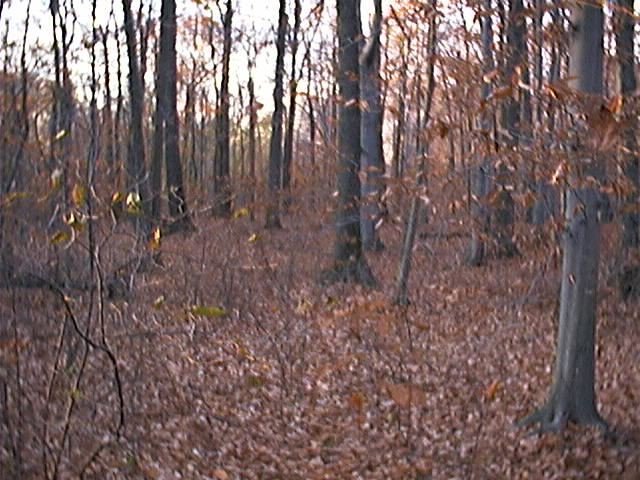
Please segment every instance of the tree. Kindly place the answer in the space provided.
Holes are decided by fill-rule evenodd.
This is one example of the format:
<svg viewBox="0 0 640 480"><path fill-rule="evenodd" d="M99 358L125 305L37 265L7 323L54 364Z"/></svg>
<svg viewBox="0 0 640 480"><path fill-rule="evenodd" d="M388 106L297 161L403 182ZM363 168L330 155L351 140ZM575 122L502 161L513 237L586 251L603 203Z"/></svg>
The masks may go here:
<svg viewBox="0 0 640 480"><path fill-rule="evenodd" d="M230 166L230 128L229 109L230 105L229 92L229 71L232 40L231 36L232 30L233 9L231 0L227 0L224 14L220 11L223 28L223 47L222 70L219 93L219 103L216 115L216 129L214 171L214 193L216 197L214 208L214 213L219 216L228 216L231 211L231 195L229 182Z"/></svg>
<svg viewBox="0 0 640 480"><path fill-rule="evenodd" d="M151 175L153 188L152 217L158 219L160 215L160 201L162 162L163 156L165 161L167 185L169 193L169 211L171 216L178 221L178 225L185 226L190 224L184 188L179 146L179 123L177 111L177 76L176 53L176 7L175 0L163 0L161 8L160 41L156 79L156 108L154 119L153 158Z"/></svg>
<svg viewBox="0 0 640 480"><path fill-rule="evenodd" d="M282 138L284 105L283 104L283 86L285 43L285 36L287 27L286 0L280 0L279 7L279 16L276 45L277 51L276 61L275 82L273 93L274 107L271 122L271 133L269 155L268 180L269 196L266 218L266 228L281 228L279 212L279 192L281 188L281 174L283 166Z"/></svg>
<svg viewBox="0 0 640 480"><path fill-rule="evenodd" d="M472 173L471 186L473 195L476 200L472 206L473 227L472 231L471 246L468 259L468 263L475 266L483 265L486 253L485 238L489 230L489 215L485 204L489 189L490 156L485 154L480 164L475 167ZM485 12L482 18L482 50L483 72L485 76L490 74L494 69L492 20L491 15L491 0L484 0L483 5ZM480 122L481 129L490 137L490 133L493 129L493 112L489 112L487 107L483 113ZM490 98L492 90L491 83L485 80L482 86L481 99L486 101Z"/></svg>
<svg viewBox="0 0 640 480"><path fill-rule="evenodd" d="M338 60L337 76L340 98L338 109L337 133L338 137L338 164L337 169L338 203L335 222L336 234L334 256L334 268L325 275L327 281L332 282L340 281L360 283L366 285L373 285L375 280L363 254L360 226L360 199L361 187L359 178L361 145L360 140L359 50L361 37L359 0L337 0Z"/></svg>
<svg viewBox="0 0 640 480"><path fill-rule="evenodd" d="M522 135L522 126L523 102L516 98L520 82L525 80L523 73L527 71L526 58L526 26L524 12L524 6L522 0L511 0L510 4L507 31L507 38L508 48L505 73L505 80L513 91L512 97L507 100L504 110L503 119L503 127L505 131L503 157L497 166L496 182L498 191L494 193L494 227L499 255L510 257L517 254L517 248L512 238L515 219L515 204L508 185L510 175L507 161L507 157L514 154L520 142Z"/></svg>
<svg viewBox="0 0 640 480"><path fill-rule="evenodd" d="M616 29L616 50L618 58L621 86L621 93L625 98L626 107L624 138L625 149L624 162L625 173L635 190L628 200L628 207L623 216L623 246L628 247L640 247L640 213L638 213L638 190L640 186L639 167L639 159L637 153L638 145L636 135L638 125L636 112L633 108L634 106L629 97L635 94L637 85L635 71L634 26L634 0L620 0L618 7L615 11L619 22Z"/></svg>
<svg viewBox="0 0 640 480"><path fill-rule="evenodd" d="M376 233L375 225L382 215L380 201L384 190L383 177L385 169L383 154L383 142L382 138L383 116L381 93L380 64L381 57L382 0L374 0L375 12L371 27L370 35L360 56L360 83L362 103L366 107L361 110L361 168L363 172L362 192L363 202L361 209L362 216L361 223L362 242L365 249L376 250L382 249L383 245Z"/></svg>
<svg viewBox="0 0 640 480"><path fill-rule="evenodd" d="M139 235L145 238L151 233L151 224L149 220L150 207L149 203L150 195L146 171L143 126L143 103L144 95L137 55L136 38L131 7L131 0L122 0L129 70L130 122L130 133L128 145L127 168L127 194L136 196L142 213L136 220L136 229Z"/></svg>
<svg viewBox="0 0 640 480"><path fill-rule="evenodd" d="M424 106L419 101L418 110L423 109L422 120L418 114L419 121L418 128L420 133L417 148L418 157L420 162L417 181L417 187L423 190L426 186L426 157L430 146L424 138L430 121L435 87L435 70L437 35L437 0L432 0L432 9L430 15L427 45L427 77L428 83ZM422 203L421 192L417 191L412 197L404 235L399 268L395 286L394 303L403 306L408 305L408 281L416 235L421 215L421 209Z"/></svg>
<svg viewBox="0 0 640 480"><path fill-rule="evenodd" d="M290 198L288 194L291 187L292 162L293 158L293 141L295 130L295 126L296 104L298 79L296 71L296 60L299 43L299 36L301 17L301 0L294 0L294 22L291 41L291 76L289 86L289 100L287 122L287 127L285 136L283 161L282 168L282 189L287 192L287 197L284 201L289 202Z"/></svg>
<svg viewBox="0 0 640 480"><path fill-rule="evenodd" d="M608 427L597 411L595 392L595 344L598 274L600 251L600 227L599 210L602 197L597 187L583 180L586 175L597 177L593 147L576 141L572 170L583 174L582 178L572 177L573 184L567 193L566 218L560 299L559 326L553 382L546 404L519 423L523 426L538 422L543 430L562 430L568 422L597 425L604 429ZM601 4L576 4L572 8L569 75L572 88L578 92L580 103L586 106L584 114L597 115L601 108L603 85L603 10ZM588 131L584 131L580 138L588 138Z"/></svg>

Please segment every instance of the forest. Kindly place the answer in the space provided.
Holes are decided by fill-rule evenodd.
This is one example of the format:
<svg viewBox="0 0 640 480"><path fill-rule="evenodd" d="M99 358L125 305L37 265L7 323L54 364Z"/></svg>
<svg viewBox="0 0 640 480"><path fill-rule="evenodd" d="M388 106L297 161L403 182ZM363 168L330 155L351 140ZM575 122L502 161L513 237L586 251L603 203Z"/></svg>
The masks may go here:
<svg viewBox="0 0 640 480"><path fill-rule="evenodd" d="M288 479L639 479L640 471L640 173L637 11L633 1L590 2L547 0L0 0L0 479Z"/></svg>

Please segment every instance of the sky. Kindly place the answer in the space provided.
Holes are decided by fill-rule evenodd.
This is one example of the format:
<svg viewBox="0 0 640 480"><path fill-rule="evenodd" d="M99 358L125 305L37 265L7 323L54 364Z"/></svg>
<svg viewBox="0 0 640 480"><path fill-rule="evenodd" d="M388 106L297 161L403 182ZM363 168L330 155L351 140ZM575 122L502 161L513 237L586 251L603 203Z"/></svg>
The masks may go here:
<svg viewBox="0 0 640 480"><path fill-rule="evenodd" d="M256 93L259 101L267 106L271 104L272 80L274 76L275 50L275 28L277 24L278 8L278 0L234 0L234 28L245 30L255 27L261 36L271 41L262 51L256 63L255 75ZM29 58L29 67L51 76L51 62L52 28L50 16L48 12L49 0L31 0L30 22L28 40L31 51ZM89 78L89 57L82 41L91 38L91 0L68 0L74 7L74 13L77 19L75 30L74 51L72 62L73 73L77 85L87 85ZM9 0L3 11L0 32L2 36L8 27L8 38L17 45L21 45L29 0ZM111 0L98 0L97 5L98 25L103 28L109 26L111 30L122 25L122 0L114 0L113 14ZM246 84L248 76L246 55L243 48L236 48L232 56L231 73L231 82ZM177 13L179 18L184 18L203 10L203 4L210 3L215 18L220 19L214 0L177 0ZM319 0L302 0L303 18ZM363 19L372 10L373 0L363 0ZM325 0L325 8L333 13L335 6L335 0ZM115 42L111 41L110 49L113 57L111 63L115 72ZM154 14L159 16L160 0L152 0ZM148 86L153 83L153 70L146 79ZM139 0L133 0L133 11L137 11ZM185 37L188 33L178 30L178 37ZM235 94L237 87L232 86L231 91ZM60 0L61 5L65 5L65 0ZM97 55L103 55L100 48ZM19 55L19 47L14 54ZM187 57L191 52L183 52ZM293 5L287 5L291 11ZM103 70L100 64L97 69Z"/></svg>

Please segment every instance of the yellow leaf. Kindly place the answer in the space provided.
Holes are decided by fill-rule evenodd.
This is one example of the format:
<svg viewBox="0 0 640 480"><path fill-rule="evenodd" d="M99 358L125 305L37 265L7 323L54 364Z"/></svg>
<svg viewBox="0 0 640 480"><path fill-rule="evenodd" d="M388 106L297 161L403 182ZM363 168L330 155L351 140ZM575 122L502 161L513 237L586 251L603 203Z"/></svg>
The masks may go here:
<svg viewBox="0 0 640 480"><path fill-rule="evenodd" d="M67 131L63 129L63 130L58 131L54 138L53 141L56 142L60 140L66 136L68 132Z"/></svg>
<svg viewBox="0 0 640 480"><path fill-rule="evenodd" d="M50 239L51 243L55 245L59 244L64 243L70 240L71 236L69 232L60 230L62 231L60 231L56 232Z"/></svg>
<svg viewBox="0 0 640 480"><path fill-rule="evenodd" d="M228 314L224 308L216 306L192 306L190 311L193 315L200 316L208 318L217 318L226 316Z"/></svg>
<svg viewBox="0 0 640 480"><path fill-rule="evenodd" d="M256 243L260 238L258 234L254 233L248 238L248 242L251 243Z"/></svg>
<svg viewBox="0 0 640 480"><path fill-rule="evenodd" d="M87 190L82 184L76 183L72 190L72 197L73 201L77 207L81 207L85 204L87 196Z"/></svg>
<svg viewBox="0 0 640 480"><path fill-rule="evenodd" d="M265 381L265 380L262 376L250 374L245 377L246 385L250 388L259 388L263 387L266 382Z"/></svg>
<svg viewBox="0 0 640 480"><path fill-rule="evenodd" d="M496 395L499 390L501 386L501 382L498 380L494 380L485 391L485 399L488 401L492 401L495 399Z"/></svg>
<svg viewBox="0 0 640 480"><path fill-rule="evenodd" d="M128 213L134 215L138 215L142 213L142 208L140 196L137 192L132 192L127 195L125 203L126 209Z"/></svg>
<svg viewBox="0 0 640 480"><path fill-rule="evenodd" d="M155 299L153 303L153 307L157 309L161 308L165 301L166 300L164 295L160 295Z"/></svg>
<svg viewBox="0 0 640 480"><path fill-rule="evenodd" d="M62 185L63 176L63 172L61 168L56 168L51 174L50 178L51 188L54 190L58 190Z"/></svg>
<svg viewBox="0 0 640 480"><path fill-rule="evenodd" d="M151 238L149 242L149 246L151 250L158 250L161 246L161 231L159 227L158 227L153 230Z"/></svg>
<svg viewBox="0 0 640 480"><path fill-rule="evenodd" d="M237 210L234 212L233 217L234 219L238 219L244 217L249 216L250 212L248 208L245 207Z"/></svg>
<svg viewBox="0 0 640 480"><path fill-rule="evenodd" d="M30 197L29 196L29 194L25 192L12 192L8 194L1 200L0 201L0 207L6 207L10 205L16 201L19 200Z"/></svg>
<svg viewBox="0 0 640 480"><path fill-rule="evenodd" d="M69 212L66 216L64 220L67 225L68 225L76 231L82 231L86 222L85 218L81 215L73 212Z"/></svg>
<svg viewBox="0 0 640 480"><path fill-rule="evenodd" d="M111 200L111 202L112 206L118 204L122 202L123 198L123 196L121 192L116 192L112 195Z"/></svg>
<svg viewBox="0 0 640 480"><path fill-rule="evenodd" d="M216 480L229 480L229 476L224 469L217 469L213 471L213 475Z"/></svg>

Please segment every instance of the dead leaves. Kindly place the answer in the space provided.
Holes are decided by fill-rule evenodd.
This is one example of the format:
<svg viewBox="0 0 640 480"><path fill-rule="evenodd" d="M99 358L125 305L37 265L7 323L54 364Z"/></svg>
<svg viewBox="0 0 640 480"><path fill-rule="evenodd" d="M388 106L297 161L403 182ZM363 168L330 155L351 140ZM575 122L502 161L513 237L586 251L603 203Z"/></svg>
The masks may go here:
<svg viewBox="0 0 640 480"><path fill-rule="evenodd" d="M398 407L405 409L414 406L420 406L425 404L427 399L426 392L418 385L406 383L394 383L384 382L383 387L389 396Z"/></svg>

